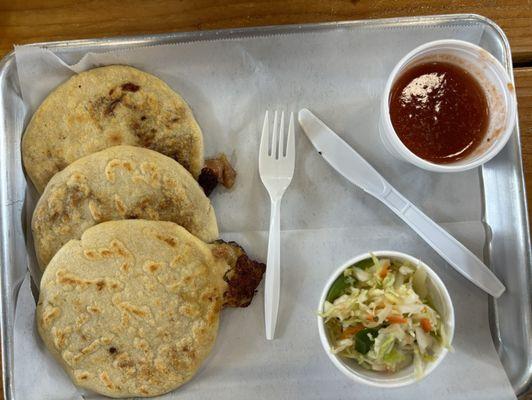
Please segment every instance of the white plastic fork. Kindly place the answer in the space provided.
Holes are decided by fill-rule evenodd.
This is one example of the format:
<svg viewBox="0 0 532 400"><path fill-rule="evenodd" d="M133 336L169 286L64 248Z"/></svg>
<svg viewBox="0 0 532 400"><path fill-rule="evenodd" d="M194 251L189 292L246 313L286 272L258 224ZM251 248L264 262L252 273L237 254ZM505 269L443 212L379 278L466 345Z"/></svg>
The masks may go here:
<svg viewBox="0 0 532 400"><path fill-rule="evenodd" d="M273 340L277 321L280 292L280 206L282 197L293 177L295 161L294 116L291 112L286 141L284 133L284 111L280 113L280 123L278 118L279 113L275 110L272 130L269 129L268 111L266 111L263 127L259 153L259 173L262 181L269 194L271 202L271 210L265 284L265 294L264 303L266 339Z"/></svg>

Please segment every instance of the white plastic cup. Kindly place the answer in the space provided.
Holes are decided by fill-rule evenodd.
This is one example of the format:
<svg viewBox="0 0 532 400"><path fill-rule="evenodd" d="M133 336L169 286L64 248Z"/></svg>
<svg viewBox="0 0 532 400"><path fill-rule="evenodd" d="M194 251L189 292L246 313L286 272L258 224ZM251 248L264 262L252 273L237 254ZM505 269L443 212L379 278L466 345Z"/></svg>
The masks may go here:
<svg viewBox="0 0 532 400"><path fill-rule="evenodd" d="M341 372L354 381L376 387L389 388L405 386L414 383L427 376L442 362L448 352L447 348L441 347L437 350L434 360L426 364L423 374L419 379L415 377L413 364L394 373L388 373L369 370L361 366L354 360L343 358L331 352L331 346L323 318L319 315L317 318L319 334L322 345L330 360ZM453 305L449 294L444 284L435 272L423 262L407 254L395 251L375 251L370 253L361 254L349 260L339 267L329 278L323 290L319 303L318 310L322 313L327 295L332 285L345 269L360 261L370 258L372 254L380 258L387 258L404 260L419 268L423 268L427 275L427 287L436 310L442 318L450 345L454 335L455 321Z"/></svg>
<svg viewBox="0 0 532 400"><path fill-rule="evenodd" d="M472 169L485 163L497 155L507 143L513 132L516 121L516 98L514 84L502 65L487 51L476 45L461 40L438 40L419 46L402 58L392 71L386 84L382 98L379 127L381 139L386 149L395 157L424 169L437 172L457 172ZM444 164L433 163L418 156L408 149L399 138L392 125L389 109L390 93L395 82L402 72L421 63L433 61L447 62L458 66L466 70L474 76L484 90L488 104L489 112L489 125L485 136L481 144L468 156L455 162Z"/></svg>

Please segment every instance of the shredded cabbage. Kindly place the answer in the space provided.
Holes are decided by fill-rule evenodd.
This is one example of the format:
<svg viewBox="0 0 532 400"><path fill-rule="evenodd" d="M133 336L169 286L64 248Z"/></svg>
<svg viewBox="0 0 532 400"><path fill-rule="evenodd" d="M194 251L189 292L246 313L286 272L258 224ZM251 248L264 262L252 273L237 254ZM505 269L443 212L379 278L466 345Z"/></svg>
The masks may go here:
<svg viewBox="0 0 532 400"><path fill-rule="evenodd" d="M371 259L365 260L348 268L337 280L345 280L342 291L335 299L328 298L320 315L324 318L328 333L332 343L332 352L346 358L354 359L365 368L377 371L394 372L414 363L416 377L421 377L426 363L432 361L441 347L450 347L441 317L432 305L426 282L427 278L425 270L400 260L384 258L379 259L372 254Z"/></svg>

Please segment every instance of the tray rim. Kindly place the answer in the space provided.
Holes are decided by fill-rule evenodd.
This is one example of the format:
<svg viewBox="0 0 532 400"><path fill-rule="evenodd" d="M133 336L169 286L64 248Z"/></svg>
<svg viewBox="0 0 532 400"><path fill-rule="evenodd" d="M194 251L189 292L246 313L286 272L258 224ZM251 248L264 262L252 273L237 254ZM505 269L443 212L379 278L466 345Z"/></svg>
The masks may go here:
<svg viewBox="0 0 532 400"><path fill-rule="evenodd" d="M389 27L411 25L418 25L421 20L435 24L446 22L471 20L483 24L496 31L506 51L506 60L511 59L510 47L508 39L502 28L489 18L475 13L452 13L446 14L412 16L354 20L348 20L312 23L269 25L263 25L247 27L214 29L190 31L178 31L131 35L108 36L93 38L36 42L20 45L21 46L30 46L41 47L55 50L94 45L110 47L123 46L125 49L144 45L148 46L175 43L181 39L193 39L186 42L227 39L234 37L256 37L280 34L291 34L300 31L320 31L343 27L385 26ZM11 50L0 61L0 70L4 67L4 62L13 57L15 52ZM156 45L152 42L158 40Z"/></svg>
<svg viewBox="0 0 532 400"><path fill-rule="evenodd" d="M452 22L475 22L481 24L495 32L504 50L505 67L514 80L510 46L507 36L500 26L490 19L475 13L446 14L355 20L333 21L329 22L258 26L190 31L178 31L159 33L130 35L55 41L37 42L23 45L44 48L57 51L79 50L84 47L108 48L108 51L181 42L191 42L250 37L258 37L306 32L320 32L345 27L397 27L425 25L435 25ZM2 263L0 275L0 334L2 354L2 377L5 400L14 399L13 372L12 363L13 359L12 348L14 340L9 329L14 323L7 323L5 310L7 304L4 276L5 270ZM517 119L516 130L516 149L519 157L515 165L522 209L522 224L525 229L524 237L525 255L528 265L529 279L531 268L531 253L529 220L527 210L526 188L524 175L519 124ZM489 298L489 324L495 347L501 357L502 343L499 334L496 300ZM517 395L526 391L532 384L532 375L531 352L529 347L528 358L528 368L516 383L511 382ZM0 80L8 69L16 66L15 51L11 50L0 61ZM4 200L7 185L3 179L0 183L0 226L5 224L4 214L9 206ZM0 261L6 259L4 244L4 229L2 229L0 245ZM532 312L524 316L524 321L530 336ZM484 167L480 167L481 185L485 184ZM482 188L484 209L486 209L486 195ZM0 113L0 122L3 122L3 109ZM486 250L488 261L490 251ZM4 133L0 126L0 133ZM532 339L529 335L529 344Z"/></svg>

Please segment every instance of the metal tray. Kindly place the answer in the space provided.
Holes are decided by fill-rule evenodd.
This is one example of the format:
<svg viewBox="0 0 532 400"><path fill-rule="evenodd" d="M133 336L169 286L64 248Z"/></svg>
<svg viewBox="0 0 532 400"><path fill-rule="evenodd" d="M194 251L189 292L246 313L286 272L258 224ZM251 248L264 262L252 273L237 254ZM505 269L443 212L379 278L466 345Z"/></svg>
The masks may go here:
<svg viewBox="0 0 532 400"><path fill-rule="evenodd" d="M483 217L489 233L485 249L485 260L507 286L507 293L496 301L490 298L490 316L491 332L502 363L517 394L524 392L531 382L532 368L531 253L525 191L522 168L519 129L517 126L509 143L499 155L480 170L484 198ZM0 296L3 382L5 399L14 399L13 370L13 334L15 302L19 287L14 266L25 264L27 255L22 222L26 184L22 169L16 133L21 133L28 116L21 99L14 52L11 52L0 62L0 216L1 232L0 254L2 268L0 274ZM178 33L40 43L34 45L47 47L68 61L77 59L88 51L98 52L158 44L236 38L298 32L316 32L348 27L452 26L467 24L480 24L485 28L480 45L501 61L509 73L513 76L510 47L504 32L493 22L479 15L463 14L459 15L431 16L302 25L293 25Z"/></svg>

